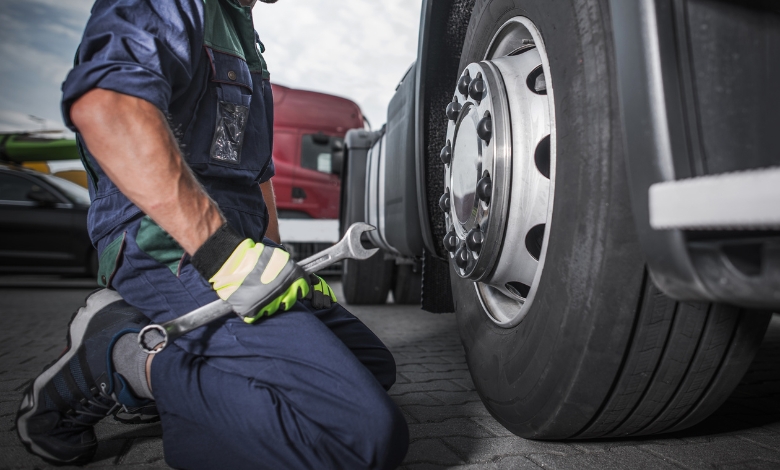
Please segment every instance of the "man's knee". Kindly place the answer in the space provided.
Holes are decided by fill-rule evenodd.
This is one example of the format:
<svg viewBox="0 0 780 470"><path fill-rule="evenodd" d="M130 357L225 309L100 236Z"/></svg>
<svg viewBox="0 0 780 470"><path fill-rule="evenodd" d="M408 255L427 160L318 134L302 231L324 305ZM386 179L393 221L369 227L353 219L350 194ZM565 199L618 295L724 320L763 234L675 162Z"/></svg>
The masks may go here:
<svg viewBox="0 0 780 470"><path fill-rule="evenodd" d="M385 402L376 406L365 415L371 426L371 431L362 437L367 440L365 448L370 450L371 455L367 457L368 468L385 469L395 468L401 464L407 452L409 444L409 433L406 421L399 409L387 396Z"/></svg>
<svg viewBox="0 0 780 470"><path fill-rule="evenodd" d="M386 391L390 389L396 380L396 366L394 358L388 349L382 349L379 354L381 367L378 367L374 374L379 382Z"/></svg>

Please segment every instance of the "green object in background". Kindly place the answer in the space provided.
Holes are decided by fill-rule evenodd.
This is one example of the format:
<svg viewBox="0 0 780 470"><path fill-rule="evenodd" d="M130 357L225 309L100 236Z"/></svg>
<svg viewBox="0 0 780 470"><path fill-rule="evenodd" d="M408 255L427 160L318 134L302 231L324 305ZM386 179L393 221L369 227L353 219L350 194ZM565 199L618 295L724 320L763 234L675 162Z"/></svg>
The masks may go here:
<svg viewBox="0 0 780 470"><path fill-rule="evenodd" d="M16 133L14 134L0 134L0 160L4 160L19 163L34 161L78 160L80 157L75 139L47 137L45 133Z"/></svg>

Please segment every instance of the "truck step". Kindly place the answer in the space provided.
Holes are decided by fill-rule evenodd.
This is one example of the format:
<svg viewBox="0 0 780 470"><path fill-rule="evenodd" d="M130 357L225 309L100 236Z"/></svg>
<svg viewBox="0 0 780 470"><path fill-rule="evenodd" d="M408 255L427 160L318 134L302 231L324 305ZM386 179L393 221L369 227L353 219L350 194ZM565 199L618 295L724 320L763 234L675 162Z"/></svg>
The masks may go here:
<svg viewBox="0 0 780 470"><path fill-rule="evenodd" d="M653 184L649 190L649 202L650 224L654 229L716 230L753 229L773 229L780 228L780 168L774 167L763 169L698 177L689 179Z"/></svg>

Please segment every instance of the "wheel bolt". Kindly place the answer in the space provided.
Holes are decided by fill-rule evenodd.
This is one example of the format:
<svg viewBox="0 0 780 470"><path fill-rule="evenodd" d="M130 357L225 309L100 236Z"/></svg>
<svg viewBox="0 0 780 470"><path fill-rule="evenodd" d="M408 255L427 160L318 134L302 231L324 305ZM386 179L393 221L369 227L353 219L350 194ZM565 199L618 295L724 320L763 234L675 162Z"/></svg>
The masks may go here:
<svg viewBox="0 0 780 470"><path fill-rule="evenodd" d="M469 254L466 248L465 244L461 244L458 248L454 255L455 264L461 269L465 270L467 268L469 259Z"/></svg>
<svg viewBox="0 0 780 470"><path fill-rule="evenodd" d="M481 119L477 125L477 135L488 144L492 136L492 119L489 113L486 113L484 117Z"/></svg>
<svg viewBox="0 0 780 470"><path fill-rule="evenodd" d="M469 85L468 92L470 97L479 103L483 99L485 92L485 85L480 72L477 76Z"/></svg>
<svg viewBox="0 0 780 470"><path fill-rule="evenodd" d="M440 197L439 204L439 206L444 213L449 213L450 209L450 196L449 189L447 189L444 194Z"/></svg>
<svg viewBox="0 0 780 470"><path fill-rule="evenodd" d="M477 227L469 231L466 237L466 244L470 250L478 254L481 250L484 240L484 235L482 231Z"/></svg>
<svg viewBox="0 0 780 470"><path fill-rule="evenodd" d="M457 120L459 114L463 106L457 101L457 97L454 97L452 102L449 103L446 108L446 114L449 119L453 121Z"/></svg>
<svg viewBox="0 0 780 470"><path fill-rule="evenodd" d="M476 189L477 195L480 199L486 203L490 202L492 191L492 181L489 175L485 172L482 178L478 181Z"/></svg>
<svg viewBox="0 0 780 470"><path fill-rule="evenodd" d="M457 245L458 239L456 233L453 231L449 231L443 239L443 243L446 250L451 253L455 252Z"/></svg>
<svg viewBox="0 0 780 470"><path fill-rule="evenodd" d="M452 152L451 145L450 141L448 140L446 144L442 149L440 154L440 158L442 162L446 165L449 165L451 161L452 156Z"/></svg>
<svg viewBox="0 0 780 470"><path fill-rule="evenodd" d="M471 78L468 69L467 69L461 77L458 82L457 89L464 97L468 97L469 85L471 82Z"/></svg>

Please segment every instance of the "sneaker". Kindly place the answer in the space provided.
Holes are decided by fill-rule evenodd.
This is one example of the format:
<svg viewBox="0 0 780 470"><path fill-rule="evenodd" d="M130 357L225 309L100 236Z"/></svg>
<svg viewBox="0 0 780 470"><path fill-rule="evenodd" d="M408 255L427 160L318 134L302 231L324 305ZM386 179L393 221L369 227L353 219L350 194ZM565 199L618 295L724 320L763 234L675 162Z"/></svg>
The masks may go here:
<svg viewBox="0 0 780 470"><path fill-rule="evenodd" d="M133 396L121 375L114 372L110 353L116 340L123 334L140 331L150 321L137 310L131 307L114 291L102 289L88 297L86 306L78 310L69 323L66 350L38 376L24 394L16 419L18 437L29 451L54 464L78 464L90 461L98 447L93 425L122 406L141 407L149 404L150 400L141 400Z"/></svg>

